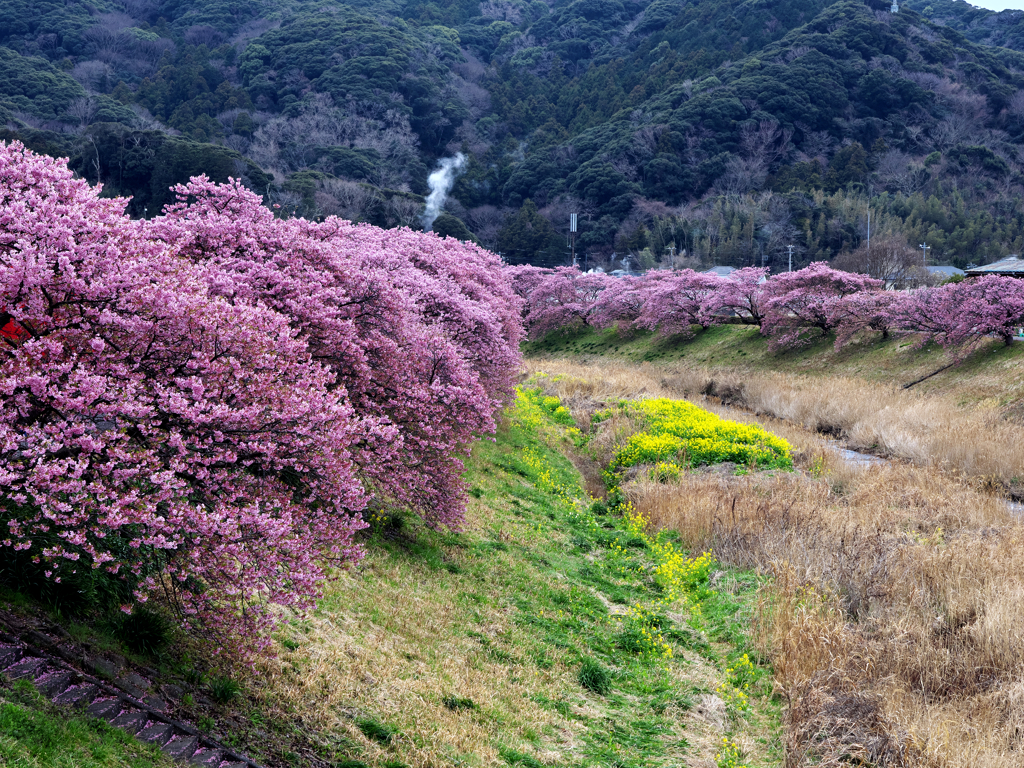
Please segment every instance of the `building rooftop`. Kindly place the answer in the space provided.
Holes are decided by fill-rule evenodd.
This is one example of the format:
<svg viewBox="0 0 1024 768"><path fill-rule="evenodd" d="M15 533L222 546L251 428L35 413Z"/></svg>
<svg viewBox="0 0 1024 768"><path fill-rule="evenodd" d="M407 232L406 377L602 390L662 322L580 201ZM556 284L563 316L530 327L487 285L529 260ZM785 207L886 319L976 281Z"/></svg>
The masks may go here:
<svg viewBox="0 0 1024 768"><path fill-rule="evenodd" d="M966 274L970 276L981 276L989 274L1024 277L1024 260L1016 255L1012 255L994 263L978 267L974 267L967 270Z"/></svg>
<svg viewBox="0 0 1024 768"><path fill-rule="evenodd" d="M951 277L955 275L965 275L966 273L962 270L953 266L928 266L927 271L933 275L940 275L948 277Z"/></svg>
<svg viewBox="0 0 1024 768"><path fill-rule="evenodd" d="M720 277L728 277L733 272L737 270L733 267L727 266L716 266L704 271L704 274L708 274Z"/></svg>

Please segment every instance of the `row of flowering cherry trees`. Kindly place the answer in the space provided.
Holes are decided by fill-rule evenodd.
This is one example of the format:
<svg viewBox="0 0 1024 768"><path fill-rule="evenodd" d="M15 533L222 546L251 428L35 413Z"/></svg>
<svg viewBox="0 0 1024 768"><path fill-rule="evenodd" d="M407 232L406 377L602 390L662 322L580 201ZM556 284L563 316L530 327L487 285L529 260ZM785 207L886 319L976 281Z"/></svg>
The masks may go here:
<svg viewBox="0 0 1024 768"><path fill-rule="evenodd" d="M613 277L598 273L583 273L568 267L547 270L529 266L514 267L516 289L524 300L524 318L529 334L535 338L560 329L566 330L586 325L599 328L615 327L624 332L641 329L690 336L698 326L705 329L735 319L758 327L775 350L798 345L818 336L835 333L835 346L840 349L861 331L875 331L886 337L892 332L915 334L920 344L936 342L959 356L983 338L997 336L1008 345L1024 322L1024 280L993 275L909 292L885 291L880 280L831 268L820 261L798 271L769 276L763 268L738 269L725 278L690 270L649 272L642 276Z"/></svg>
<svg viewBox="0 0 1024 768"><path fill-rule="evenodd" d="M414 510L433 526L458 527L464 507L460 457L474 436L494 430L496 412L512 393L519 357L522 305L497 257L470 245L404 229L387 231L343 221L279 220L237 182L219 186L201 178L177 189L178 201L152 221L131 221L122 199L106 199L58 162L14 145L0 145L0 521L0 545L28 552L57 581L75 569L106 569L131 581L138 603L158 592L174 603L186 621L201 624L240 648L260 646L274 620L269 605L310 606L330 565L359 558L358 533L370 511L388 506Z"/></svg>

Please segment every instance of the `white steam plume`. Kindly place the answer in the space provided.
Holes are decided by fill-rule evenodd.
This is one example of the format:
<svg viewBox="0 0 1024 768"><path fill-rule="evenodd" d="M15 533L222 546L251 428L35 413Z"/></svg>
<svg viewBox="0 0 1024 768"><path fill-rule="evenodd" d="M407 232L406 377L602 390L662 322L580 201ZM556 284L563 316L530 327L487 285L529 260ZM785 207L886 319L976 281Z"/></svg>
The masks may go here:
<svg viewBox="0 0 1024 768"><path fill-rule="evenodd" d="M429 231L442 209L447 195L451 188L457 175L464 168L466 161L466 156L461 152L450 158L444 158L439 161L437 169L428 176L428 184L431 190L426 200L426 208L421 218L425 232Z"/></svg>

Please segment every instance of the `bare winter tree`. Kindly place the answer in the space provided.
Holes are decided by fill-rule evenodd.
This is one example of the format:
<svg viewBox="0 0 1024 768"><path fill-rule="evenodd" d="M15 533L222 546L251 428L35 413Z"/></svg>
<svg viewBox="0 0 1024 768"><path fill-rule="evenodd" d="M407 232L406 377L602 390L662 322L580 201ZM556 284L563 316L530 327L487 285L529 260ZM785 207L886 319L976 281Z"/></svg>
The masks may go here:
<svg viewBox="0 0 1024 768"><path fill-rule="evenodd" d="M77 120L80 127L84 128L92 123L98 110L98 103L94 98L87 96L75 99L69 105L67 109L67 114Z"/></svg>
<svg viewBox="0 0 1024 768"><path fill-rule="evenodd" d="M213 27L208 25L193 25L187 29L184 35L184 39L187 44L195 46L200 45L205 45L211 49L217 46L223 39L221 33Z"/></svg>
<svg viewBox="0 0 1024 768"><path fill-rule="evenodd" d="M826 130L806 133L798 155L799 159L805 162L817 160L826 166L834 148L836 141Z"/></svg>
<svg viewBox="0 0 1024 768"><path fill-rule="evenodd" d="M278 117L268 120L255 132L249 154L260 165L283 174L314 167L321 147L342 146L375 150L380 160L375 163L370 181L378 186L398 188L407 181L408 168L415 156L417 140L411 129L407 116L385 104L367 104L349 103L340 109L327 94L317 94L306 103L298 116L293 118Z"/></svg>
<svg viewBox="0 0 1024 768"><path fill-rule="evenodd" d="M404 226L411 227L418 224L423 211L423 203L411 198L396 195L391 197L387 202L385 208L388 218L397 226Z"/></svg>
<svg viewBox="0 0 1024 768"><path fill-rule="evenodd" d="M755 125L746 125L741 129L740 140L742 157L733 157L727 162L725 171L715 184L715 188L720 194L733 195L741 195L763 186L772 164L788 151L792 134L790 130L781 130L777 121L771 120L763 120Z"/></svg>
<svg viewBox="0 0 1024 768"><path fill-rule="evenodd" d="M911 167L912 156L898 150L889 150L879 160L875 173L880 184L890 190L908 195L920 187L924 180L923 169Z"/></svg>
<svg viewBox="0 0 1024 768"><path fill-rule="evenodd" d="M466 215L465 222L470 229L487 249L496 250L499 231L503 228L508 212L492 205L483 205L468 210Z"/></svg>
<svg viewBox="0 0 1024 768"><path fill-rule="evenodd" d="M866 242L855 250L840 254L833 261L833 266L838 269L865 274L884 281L887 287L903 288L916 282L919 276L914 273L921 256L907 242L903 235L891 234L873 238L869 249Z"/></svg>
<svg viewBox="0 0 1024 768"><path fill-rule="evenodd" d="M110 65L98 60L87 60L77 64L70 73L87 91L96 92L105 77L108 81L114 76L114 70Z"/></svg>
<svg viewBox="0 0 1024 768"><path fill-rule="evenodd" d="M988 111L986 96L966 90L958 84L945 89L945 93L940 93L940 100L947 109L947 113L932 133L937 146L943 149L974 140L984 129Z"/></svg>
<svg viewBox="0 0 1024 768"><path fill-rule="evenodd" d="M522 10L520 5L510 0L486 0L480 4L480 16L498 21L505 21L518 26L522 21Z"/></svg>
<svg viewBox="0 0 1024 768"><path fill-rule="evenodd" d="M366 211L369 203L376 197L375 193L365 185L351 181L339 179L325 179L318 182L314 198L319 209L326 215L333 215L350 220L359 220L365 218Z"/></svg>

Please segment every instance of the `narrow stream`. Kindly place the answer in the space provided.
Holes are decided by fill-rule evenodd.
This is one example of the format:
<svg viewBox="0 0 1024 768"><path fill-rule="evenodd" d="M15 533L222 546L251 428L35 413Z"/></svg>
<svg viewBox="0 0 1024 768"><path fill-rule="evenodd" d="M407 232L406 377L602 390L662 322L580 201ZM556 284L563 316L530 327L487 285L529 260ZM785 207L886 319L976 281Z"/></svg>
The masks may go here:
<svg viewBox="0 0 1024 768"><path fill-rule="evenodd" d="M852 450L829 438L825 438L825 443L840 454L843 460L858 469L866 469L871 467L890 464L892 460ZM1019 517L1024 515L1024 503L1011 500L1005 500L1006 505L1011 514ZM719 402L718 407L723 409L736 411L755 418L759 415L733 404L727 405Z"/></svg>

